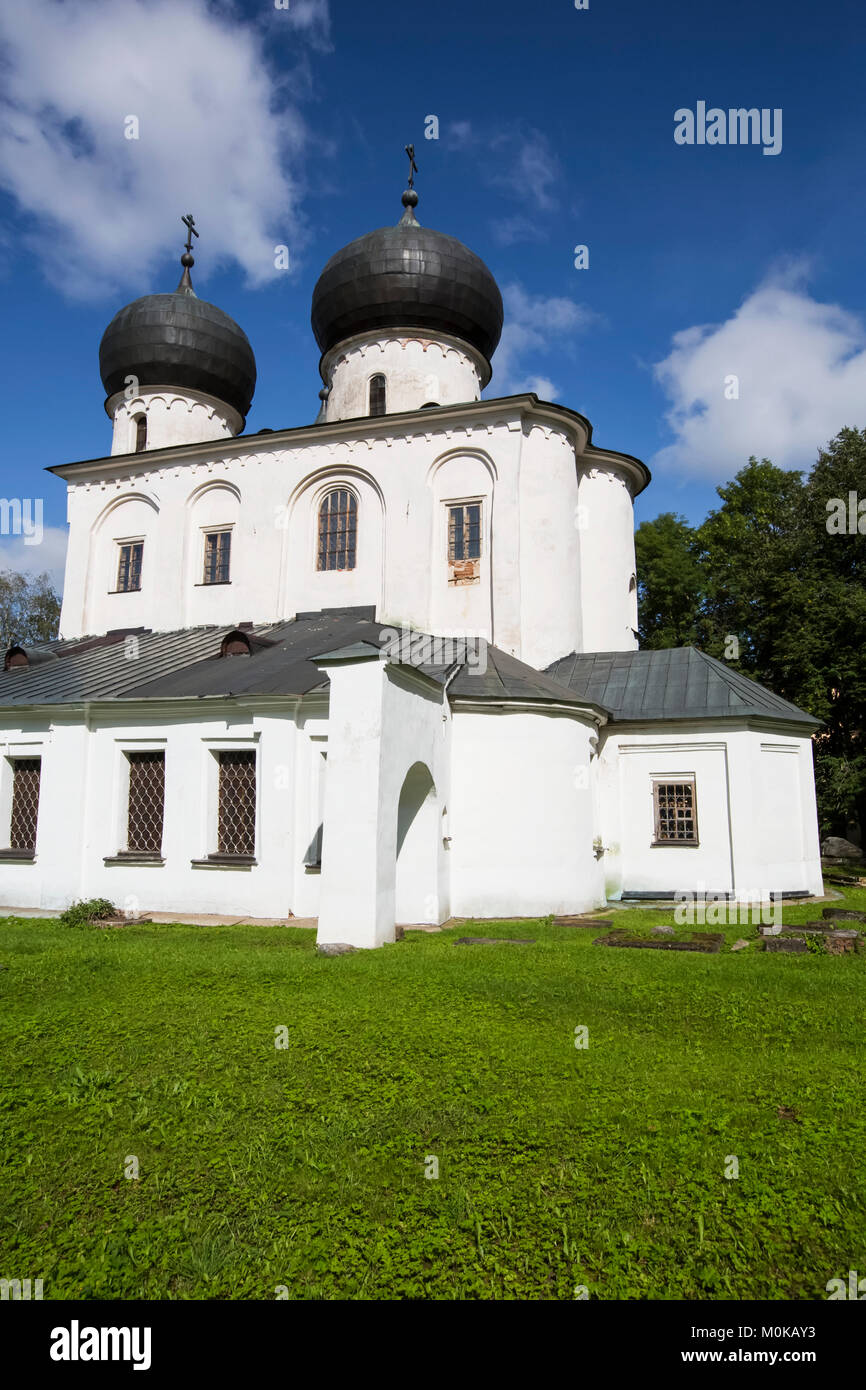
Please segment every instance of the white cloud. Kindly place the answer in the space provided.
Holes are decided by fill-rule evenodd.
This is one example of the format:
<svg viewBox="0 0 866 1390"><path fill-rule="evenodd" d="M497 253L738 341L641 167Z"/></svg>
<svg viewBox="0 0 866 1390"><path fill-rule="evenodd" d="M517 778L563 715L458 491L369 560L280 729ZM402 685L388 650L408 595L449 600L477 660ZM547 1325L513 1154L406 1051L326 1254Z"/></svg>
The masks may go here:
<svg viewBox="0 0 866 1390"><path fill-rule="evenodd" d="M504 130L493 135L488 143L493 155L490 161L490 182L519 200L527 202L539 211L549 211L558 206L550 190L559 177L559 165L546 136L536 129L525 130L516 128Z"/></svg>
<svg viewBox="0 0 866 1390"><path fill-rule="evenodd" d="M182 248L181 214L192 210L202 231L196 276L229 258L240 262L253 285L275 276L274 245L285 243L295 253L305 238L299 204L298 168L310 137L296 106L267 65L265 38L322 43L327 34L326 0L305 0L286 11L273 11L260 26L240 22L225 3L214 9L203 0L47 0L21 5L19 0L0 0L0 34L5 66L0 117L0 184L12 193L33 227L27 238L51 282L70 295L87 296L146 283L156 267L165 275L164 259ZM139 139L124 138L125 122L137 117Z"/></svg>
<svg viewBox="0 0 866 1390"><path fill-rule="evenodd" d="M0 571L11 570L18 573L37 575L47 571L56 590L60 593L63 586L68 533L67 526L55 527L45 526L40 544L25 544L23 537L3 536L0 540Z"/></svg>
<svg viewBox="0 0 866 1390"><path fill-rule="evenodd" d="M501 245L510 245L520 242L537 242L545 240L545 234L536 221L521 214L517 214L512 216L496 219L490 222L490 227L493 238Z"/></svg>
<svg viewBox="0 0 866 1390"><path fill-rule="evenodd" d="M750 455L768 457L781 467L800 470L813 464L817 449L845 426L866 424L866 331L860 319L840 306L817 301L805 291L803 265L794 265L774 273L749 295L735 313L722 324L694 326L675 334L671 353L653 369L671 403L665 418L676 439L653 458L653 467L716 479L728 478L745 465ZM737 377L738 399L726 399L726 378Z"/></svg>
<svg viewBox="0 0 866 1390"><path fill-rule="evenodd" d="M480 180L487 187L497 191L526 210L510 216L498 217L490 222L493 237L503 245L546 239L547 233L541 220L559 205L552 192L560 178L560 163L543 131L515 122L478 127L467 121L449 122L445 134L445 142L451 152L468 154L476 163Z"/></svg>
<svg viewBox="0 0 866 1390"><path fill-rule="evenodd" d="M523 391L534 391L545 399L555 399L560 390L551 379L534 370L538 357L551 353L561 355L569 350L574 336L600 321L600 317L592 310L566 297L536 295L527 291L516 281L504 286L502 291L505 311L502 338L493 359L494 377L492 387L496 395L514 394Z"/></svg>

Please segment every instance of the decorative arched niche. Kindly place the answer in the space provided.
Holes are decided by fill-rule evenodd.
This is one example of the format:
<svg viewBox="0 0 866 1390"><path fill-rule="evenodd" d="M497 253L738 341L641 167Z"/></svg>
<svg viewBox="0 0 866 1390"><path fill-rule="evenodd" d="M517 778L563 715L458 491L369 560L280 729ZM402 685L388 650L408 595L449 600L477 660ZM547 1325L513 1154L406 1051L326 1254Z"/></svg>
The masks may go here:
<svg viewBox="0 0 866 1390"><path fill-rule="evenodd" d="M242 495L237 487L225 480L216 480L204 484L192 492L187 502L184 569L188 591L215 582L213 578L212 547L208 537L219 536L228 537L228 551L227 578L221 582L236 583L246 561L238 532Z"/></svg>
<svg viewBox="0 0 866 1390"><path fill-rule="evenodd" d="M439 457L429 469L428 482L431 492L431 622L433 630L445 633L463 633L490 638L493 535L493 511L496 469L492 459L481 450L454 449Z"/></svg>
<svg viewBox="0 0 866 1390"><path fill-rule="evenodd" d="M159 509L155 500L147 494L130 492L113 499L103 510L94 524L91 534L86 593L85 631L114 626L124 626L131 615L131 609L140 607L142 599L152 593L159 539ZM103 613L109 618L118 620L101 623Z"/></svg>
<svg viewBox="0 0 866 1390"><path fill-rule="evenodd" d="M378 483L366 471L347 464L321 469L305 478L294 491L286 507L282 572L283 576L283 609L286 613L332 607L381 605L384 577L384 498ZM351 528L351 545L347 537L327 536L328 526ZM322 525L327 529L323 546Z"/></svg>

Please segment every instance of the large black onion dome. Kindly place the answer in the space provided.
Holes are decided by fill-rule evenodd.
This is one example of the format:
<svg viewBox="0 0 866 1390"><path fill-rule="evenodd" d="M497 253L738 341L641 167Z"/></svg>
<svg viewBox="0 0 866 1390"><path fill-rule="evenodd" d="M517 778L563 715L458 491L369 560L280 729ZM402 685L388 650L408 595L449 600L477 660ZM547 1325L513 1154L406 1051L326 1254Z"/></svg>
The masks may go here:
<svg viewBox="0 0 866 1390"><path fill-rule="evenodd" d="M470 343L489 361L498 343L503 325L503 303L497 283L484 262L456 238L418 225L412 210L418 195L403 194L406 213L399 224L374 230L344 246L326 263L313 292L311 323L321 353L353 335L383 329L412 328L448 334Z"/></svg>
<svg viewBox="0 0 866 1390"><path fill-rule="evenodd" d="M257 377L255 358L249 340L233 319L218 307L194 296L187 272L176 292L143 296L118 311L104 333L99 350L100 374L108 397L125 388L127 376L134 375L142 386L164 386L199 391L230 405L245 418L252 400Z"/></svg>

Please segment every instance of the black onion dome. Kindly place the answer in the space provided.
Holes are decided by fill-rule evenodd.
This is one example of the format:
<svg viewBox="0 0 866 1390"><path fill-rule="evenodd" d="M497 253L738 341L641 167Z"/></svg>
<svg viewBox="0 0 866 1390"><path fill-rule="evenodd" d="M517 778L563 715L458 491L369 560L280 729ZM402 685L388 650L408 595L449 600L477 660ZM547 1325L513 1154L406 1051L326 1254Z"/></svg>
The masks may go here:
<svg viewBox="0 0 866 1390"><path fill-rule="evenodd" d="M311 323L321 353L353 335L383 329L412 328L444 333L470 343L489 361L498 343L503 325L503 303L496 281L482 260L456 238L418 225L409 205L400 224L379 228L349 243L335 254L324 267L313 292Z"/></svg>
<svg viewBox="0 0 866 1390"><path fill-rule="evenodd" d="M245 418L253 398L257 374L254 354L246 335L233 319L219 308L195 296L191 289L180 287L176 292L143 296L118 311L104 332L99 351L100 373L107 396L125 389L127 376L134 375L142 386L163 386L200 391L230 405Z"/></svg>

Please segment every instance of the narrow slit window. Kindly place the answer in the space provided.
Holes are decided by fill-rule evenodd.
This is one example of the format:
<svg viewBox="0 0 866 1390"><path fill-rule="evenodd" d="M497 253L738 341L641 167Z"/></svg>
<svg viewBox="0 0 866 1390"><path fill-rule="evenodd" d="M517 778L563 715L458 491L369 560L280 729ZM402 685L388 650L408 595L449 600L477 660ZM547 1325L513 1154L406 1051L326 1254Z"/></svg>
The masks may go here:
<svg viewBox="0 0 866 1390"><path fill-rule="evenodd" d="M206 533L205 538L204 568L203 583L208 584L228 583L230 576L231 530Z"/></svg>
<svg viewBox="0 0 866 1390"><path fill-rule="evenodd" d="M163 828L165 781L165 754L161 751L132 752L128 755L129 773L127 848L130 852L161 854Z"/></svg>
<svg viewBox="0 0 866 1390"><path fill-rule="evenodd" d="M41 769L41 758L14 759L10 837L10 849L34 853L36 847Z"/></svg>
<svg viewBox="0 0 866 1390"><path fill-rule="evenodd" d="M229 751L219 755L218 854L253 858L255 853L256 789L256 755L254 751Z"/></svg>
<svg viewBox="0 0 866 1390"><path fill-rule="evenodd" d="M317 569L321 571L336 570L350 570L356 568L357 528L357 500L352 492L347 489L335 489L328 493L322 501L319 512Z"/></svg>
<svg viewBox="0 0 866 1390"><path fill-rule="evenodd" d="M377 374L371 377L369 385L369 416L383 416L386 412L386 384L385 375Z"/></svg>
<svg viewBox="0 0 866 1390"><path fill-rule="evenodd" d="M136 429L135 436L135 453L145 451L147 443L147 420L145 415L138 415L135 420Z"/></svg>
<svg viewBox="0 0 866 1390"><path fill-rule="evenodd" d="M119 548L119 558L116 591L121 592L128 592L141 590L141 579L143 552L143 542L122 543Z"/></svg>
<svg viewBox="0 0 866 1390"><path fill-rule="evenodd" d="M698 845L695 781L691 779L678 781L655 780L653 784L655 834L655 843L661 845Z"/></svg>

